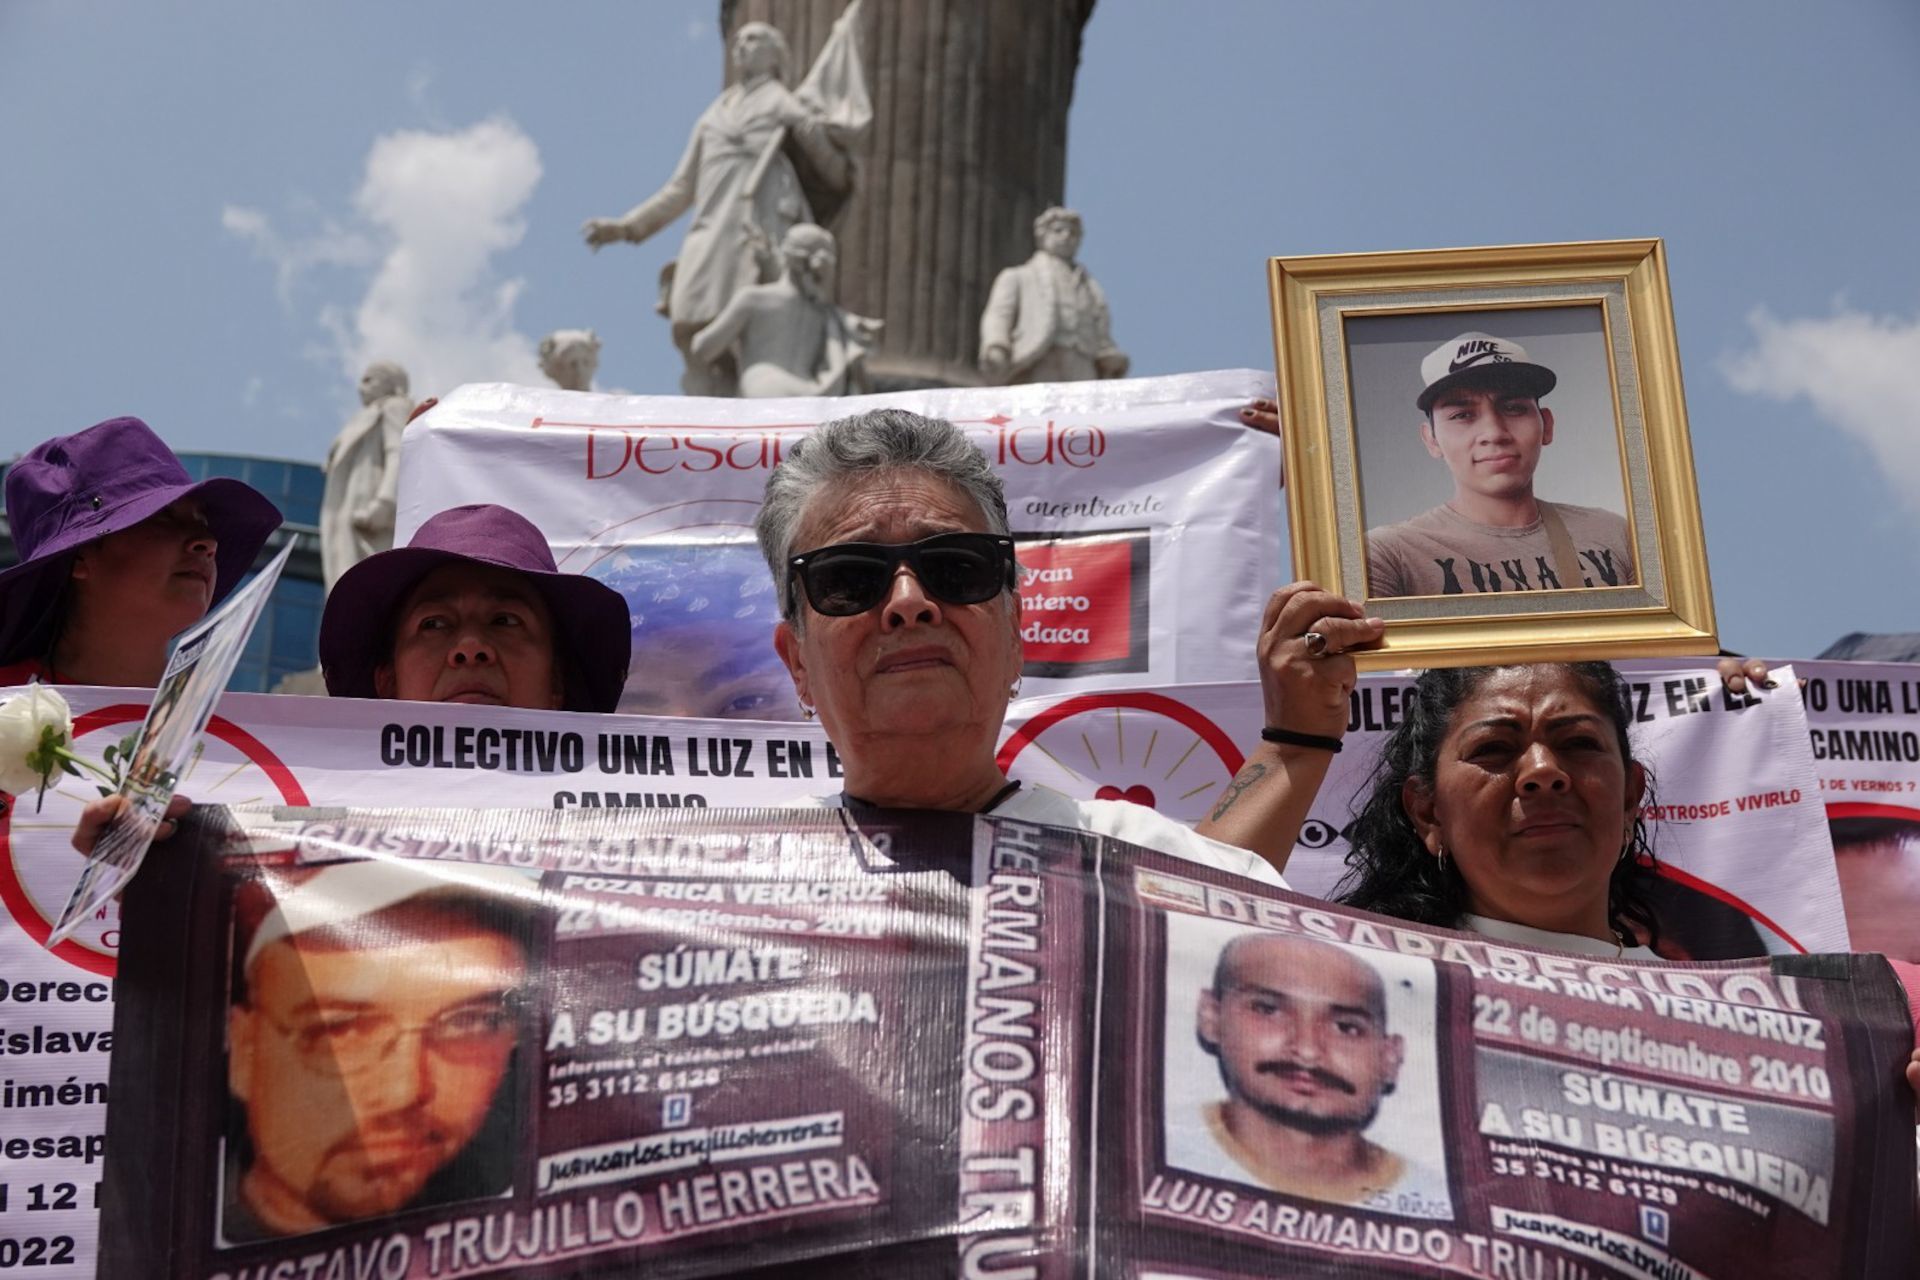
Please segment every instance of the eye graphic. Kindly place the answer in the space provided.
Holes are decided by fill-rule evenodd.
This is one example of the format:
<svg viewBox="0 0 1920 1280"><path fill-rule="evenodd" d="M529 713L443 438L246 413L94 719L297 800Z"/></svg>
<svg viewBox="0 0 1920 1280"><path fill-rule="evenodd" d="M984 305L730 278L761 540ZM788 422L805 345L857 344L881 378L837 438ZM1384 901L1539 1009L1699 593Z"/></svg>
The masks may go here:
<svg viewBox="0 0 1920 1280"><path fill-rule="evenodd" d="M1299 837L1299 843L1307 848L1316 849L1325 848L1343 837L1343 833L1324 821L1309 818L1303 825Z"/></svg>

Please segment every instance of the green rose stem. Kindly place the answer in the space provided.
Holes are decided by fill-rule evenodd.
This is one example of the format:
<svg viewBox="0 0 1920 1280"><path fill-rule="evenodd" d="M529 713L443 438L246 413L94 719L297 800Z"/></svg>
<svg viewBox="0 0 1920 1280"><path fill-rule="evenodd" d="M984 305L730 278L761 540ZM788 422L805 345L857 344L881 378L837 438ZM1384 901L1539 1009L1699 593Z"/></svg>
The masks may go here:
<svg viewBox="0 0 1920 1280"><path fill-rule="evenodd" d="M100 767L74 753L67 744L67 737L54 724L42 727L39 744L24 757L28 766L38 772L41 780L36 797L35 813L40 812L49 779L57 769L79 777L79 768L83 768L110 784L117 784L117 779Z"/></svg>

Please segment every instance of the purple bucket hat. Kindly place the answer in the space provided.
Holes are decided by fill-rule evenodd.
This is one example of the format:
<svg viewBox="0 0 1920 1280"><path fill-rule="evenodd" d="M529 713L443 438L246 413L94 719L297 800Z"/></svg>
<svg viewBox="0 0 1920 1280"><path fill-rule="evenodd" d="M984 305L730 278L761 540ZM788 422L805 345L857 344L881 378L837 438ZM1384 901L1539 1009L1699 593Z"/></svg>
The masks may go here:
<svg viewBox="0 0 1920 1280"><path fill-rule="evenodd" d="M38 655L28 650L52 642L53 611L67 576L71 552L91 542L134 526L185 497L199 501L218 545L212 604L216 604L238 585L271 533L283 523L279 509L262 494L237 479L215 478L195 483L169 447L140 419L122 416L40 444L12 465L5 477L5 505L20 562L0 572L0 663Z"/></svg>
<svg viewBox="0 0 1920 1280"><path fill-rule="evenodd" d="M373 674L391 650L393 617L418 581L444 564L461 561L516 570L528 576L542 594L553 616L555 646L567 676L565 710L614 712L626 677L631 654L630 620L625 600L616 590L582 575L558 571L544 536L525 517L495 504L476 504L440 512L422 524L407 545L371 555L342 574L329 593L322 615L318 650L330 696L378 698Z"/></svg>

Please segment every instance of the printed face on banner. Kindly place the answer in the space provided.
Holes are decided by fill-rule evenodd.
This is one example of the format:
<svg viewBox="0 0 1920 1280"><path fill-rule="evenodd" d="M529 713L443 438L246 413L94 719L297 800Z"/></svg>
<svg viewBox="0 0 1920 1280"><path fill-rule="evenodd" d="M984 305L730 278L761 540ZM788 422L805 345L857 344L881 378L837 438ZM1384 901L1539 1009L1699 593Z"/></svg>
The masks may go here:
<svg viewBox="0 0 1920 1280"><path fill-rule="evenodd" d="M1886 817L1835 817L1830 822L1837 872L1840 880L1849 934L1856 950L1882 953L1912 963L1920 963L1920 816L1913 819Z"/></svg>
<svg viewBox="0 0 1920 1280"><path fill-rule="evenodd" d="M1431 1045L1416 1042L1434 1026L1434 980L1430 963L1355 949L1335 943L1175 915L1168 917L1165 1062L1163 1078L1165 1161L1176 1169L1310 1199L1424 1218L1451 1217L1451 1201L1438 1153L1442 1152L1436 1074Z"/></svg>
<svg viewBox="0 0 1920 1280"><path fill-rule="evenodd" d="M291 916L269 915L253 937L235 939L246 970L229 1017L229 1088L244 1118L244 1131L231 1134L222 1236L230 1243L298 1234L411 1208L496 1194L508 1185L511 1096L505 1095L518 1038L517 994L527 975L527 946L498 909L428 892L366 914L308 928Z"/></svg>
<svg viewBox="0 0 1920 1280"><path fill-rule="evenodd" d="M1584 305L1346 316L1344 324L1358 486L1364 524L1370 598L1615 587L1637 584L1619 423L1601 305Z"/></svg>
<svg viewBox="0 0 1920 1280"><path fill-rule="evenodd" d="M771 578L756 545L750 542L688 541L628 545L594 560L586 574L620 592L630 608L633 659L618 709L622 713L719 719L798 720L802 716L789 678L773 646L770 634L779 614Z"/></svg>
<svg viewBox="0 0 1920 1280"><path fill-rule="evenodd" d="M1356 957L1314 940L1252 936L1230 943L1219 959L1214 987L1202 993L1197 1034L1218 1060L1229 1098L1227 1113L1244 1127L1263 1119L1309 1135L1363 1130L1374 1121L1381 1097L1395 1085L1404 1049L1402 1038L1386 1031L1384 992L1377 974Z"/></svg>

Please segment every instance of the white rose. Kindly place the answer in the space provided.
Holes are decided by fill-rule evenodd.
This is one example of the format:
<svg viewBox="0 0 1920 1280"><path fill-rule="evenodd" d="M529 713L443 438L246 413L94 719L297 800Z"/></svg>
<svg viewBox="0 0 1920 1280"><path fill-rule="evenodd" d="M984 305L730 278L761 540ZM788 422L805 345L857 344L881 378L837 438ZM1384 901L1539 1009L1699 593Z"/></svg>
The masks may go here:
<svg viewBox="0 0 1920 1280"><path fill-rule="evenodd" d="M73 727L70 707L62 695L45 684L32 684L0 704L0 790L17 796L40 787L44 776L58 768L49 747L69 745Z"/></svg>

